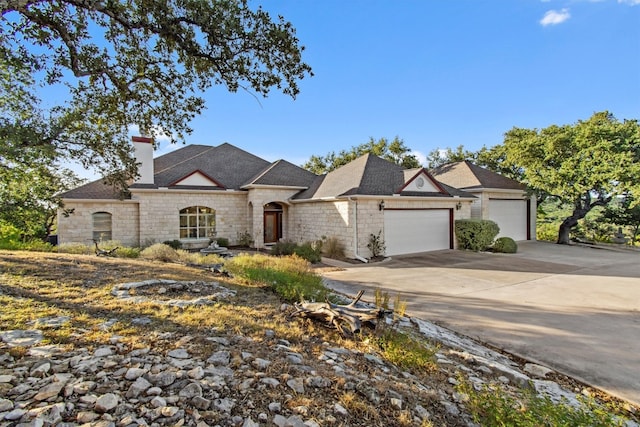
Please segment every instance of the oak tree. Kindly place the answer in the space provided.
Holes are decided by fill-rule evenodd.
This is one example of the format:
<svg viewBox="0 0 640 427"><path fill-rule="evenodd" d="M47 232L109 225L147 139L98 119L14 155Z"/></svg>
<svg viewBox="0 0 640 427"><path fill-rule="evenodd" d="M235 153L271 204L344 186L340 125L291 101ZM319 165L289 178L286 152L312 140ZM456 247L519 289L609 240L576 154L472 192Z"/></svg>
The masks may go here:
<svg viewBox="0 0 640 427"><path fill-rule="evenodd" d="M128 136L130 128L135 125L153 137L161 133L169 135L173 142L182 141L191 132L189 121L206 107L201 94L213 85L222 85L232 92L242 89L264 97L274 88L294 98L299 92L298 81L312 74L309 66L302 61L303 48L296 37L294 27L282 17L272 18L262 7L251 8L246 0L52 0L48 1L2 0L0 4L0 76L4 90L2 95L16 98L11 107L20 107L20 101L38 108L47 116L51 115L56 123L46 129L29 130L21 115L29 114L28 108L13 108L0 110L4 133L13 132L15 136L9 141L1 139L1 164L21 161L21 155L11 156L25 149L33 155L45 154L44 159L63 158L78 160L86 167L93 167L120 184L137 173ZM43 133L42 139L33 137L38 132Z"/></svg>
<svg viewBox="0 0 640 427"><path fill-rule="evenodd" d="M301 167L316 174L324 174L348 163L365 154L369 153L385 159L401 166L406 169L417 168L421 166L419 161L415 155L411 154L411 150L407 147L402 139L396 137L390 141L384 137L376 141L373 137L366 143L351 147L351 150L342 150L337 154L333 151L324 156L312 155L308 161Z"/></svg>
<svg viewBox="0 0 640 427"><path fill-rule="evenodd" d="M525 183L537 190L545 192L563 202L572 204L573 209L571 215L564 219L559 227L557 243L566 244L570 243L570 232L587 213L596 206L606 206L615 197L621 195L632 195L636 205L640 195L640 126L636 120L625 120L621 122L608 112L597 112L587 120L582 120L570 125L553 125L543 129L533 129L513 128L506 133L503 145L504 161L507 166L517 168L521 173Z"/></svg>

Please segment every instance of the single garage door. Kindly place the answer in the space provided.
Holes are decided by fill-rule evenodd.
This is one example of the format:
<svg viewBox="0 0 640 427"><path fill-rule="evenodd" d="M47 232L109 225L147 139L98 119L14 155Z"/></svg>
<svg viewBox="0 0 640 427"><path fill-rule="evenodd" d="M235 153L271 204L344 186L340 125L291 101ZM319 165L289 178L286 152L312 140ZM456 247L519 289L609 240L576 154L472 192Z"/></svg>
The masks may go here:
<svg viewBox="0 0 640 427"><path fill-rule="evenodd" d="M497 223L500 228L499 237L510 237L517 241L527 239L527 200L511 200L489 199L489 219Z"/></svg>
<svg viewBox="0 0 640 427"><path fill-rule="evenodd" d="M451 247L450 209L432 209L428 210L384 210L384 236L387 256L429 251L447 249Z"/></svg>

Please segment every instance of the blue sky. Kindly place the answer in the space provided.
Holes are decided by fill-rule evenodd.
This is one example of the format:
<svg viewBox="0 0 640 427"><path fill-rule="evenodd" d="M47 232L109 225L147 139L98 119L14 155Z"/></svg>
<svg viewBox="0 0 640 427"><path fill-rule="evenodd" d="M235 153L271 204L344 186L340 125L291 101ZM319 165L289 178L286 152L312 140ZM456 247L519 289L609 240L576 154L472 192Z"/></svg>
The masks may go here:
<svg viewBox="0 0 640 427"><path fill-rule="evenodd" d="M640 0L547 0L274 0L260 3L274 15L281 14L294 25L301 43L306 47L304 59L313 69L315 76L300 82L301 93L295 100L275 92L259 101L245 91L231 94L219 86L206 93L207 110L191 124L194 130L187 143L217 145L227 142L271 161L282 158L300 165L312 155L338 151L375 139L400 137L413 152L421 156L436 148L463 146L471 150L502 143L503 134L513 127L543 128L553 124L565 124L588 118L596 111L608 110L619 119L640 119ZM159 154L175 148L160 140Z"/></svg>

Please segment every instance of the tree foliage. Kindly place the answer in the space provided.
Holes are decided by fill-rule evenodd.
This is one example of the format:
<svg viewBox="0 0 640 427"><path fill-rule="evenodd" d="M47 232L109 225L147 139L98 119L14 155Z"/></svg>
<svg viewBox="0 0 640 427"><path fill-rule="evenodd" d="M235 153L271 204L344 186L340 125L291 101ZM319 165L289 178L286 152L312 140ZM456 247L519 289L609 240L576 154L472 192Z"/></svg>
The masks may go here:
<svg viewBox="0 0 640 427"><path fill-rule="evenodd" d="M10 224L21 232L21 240L42 239L50 235L55 222L57 211L60 206L60 201L57 194L77 186L80 182L72 172L63 168L51 168L44 165L36 165L27 167L20 165L12 168L0 168L0 223Z"/></svg>
<svg viewBox="0 0 640 427"><path fill-rule="evenodd" d="M569 233L588 212L596 206L606 206L616 195L640 195L640 182L637 177L640 176L640 126L636 120L619 121L607 111L595 113L589 120L581 120L572 125L553 125L543 129L530 129L514 128L506 133L503 146L504 154L504 162L507 166L516 168L521 172L525 182L533 188L551 195L564 202L573 204L572 214L564 219L559 229L558 243L569 244Z"/></svg>
<svg viewBox="0 0 640 427"><path fill-rule="evenodd" d="M601 219L619 226L623 226L628 227L631 232L631 244L634 245L640 232L640 203L638 203L630 193L619 198L613 203L607 206L604 211Z"/></svg>
<svg viewBox="0 0 640 427"><path fill-rule="evenodd" d="M35 156L75 159L87 167L93 167L120 184L137 172L127 134L131 126L136 126L153 136L162 133L171 136L172 142L181 141L192 131L187 123L205 107L200 94L213 85L223 85L232 92L243 89L266 97L273 87L294 98L299 92L298 81L311 73L310 67L302 61L302 50L292 25L281 17L274 19L261 8L251 9L245 0L115 0L105 1L59 0L33 2L22 0L0 1L0 74L3 98L10 97L2 111L2 132L13 136L10 140L2 139L2 162L21 162L23 149ZM29 114L29 107L35 107L54 122L44 130L21 120L21 115Z"/></svg>
<svg viewBox="0 0 640 427"><path fill-rule="evenodd" d="M406 169L417 168L421 166L419 161L415 155L411 154L411 149L405 146L404 141L397 136L391 141L385 138L380 138L377 142L374 138L370 138L369 142L354 146L349 150L343 150L338 153L331 152L324 156L314 155L301 167L316 174L324 174L343 166L361 156L368 153L378 156L401 166Z"/></svg>
<svg viewBox="0 0 640 427"><path fill-rule="evenodd" d="M240 89L266 97L273 87L294 98L299 92L298 82L312 72L302 60L303 47L298 43L293 26L281 17L274 19L260 7L252 10L246 0L111 0L105 1L59 0L44 1L6 0L0 2L0 165L2 214L27 235L40 234L32 230L51 228L50 214L61 201L54 196L74 181L69 171L59 170L59 164L71 160L98 171L110 182L123 188L138 173L129 139L130 128L137 127L150 136L168 135L173 143L181 141L191 132L188 122L205 108L201 94L213 85L223 85L232 93Z"/></svg>

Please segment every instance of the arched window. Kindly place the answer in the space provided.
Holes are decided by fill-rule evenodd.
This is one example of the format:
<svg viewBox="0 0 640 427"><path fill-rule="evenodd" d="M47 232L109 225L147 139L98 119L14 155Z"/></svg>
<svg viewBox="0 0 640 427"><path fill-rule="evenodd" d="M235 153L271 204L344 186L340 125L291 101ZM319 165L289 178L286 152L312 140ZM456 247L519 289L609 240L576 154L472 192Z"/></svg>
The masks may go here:
<svg viewBox="0 0 640 427"><path fill-rule="evenodd" d="M192 239L211 238L215 237L215 210L207 207L197 206L193 206L180 210L180 239Z"/></svg>
<svg viewBox="0 0 640 427"><path fill-rule="evenodd" d="M93 222L93 232L92 236L94 240L99 241L105 241L112 240L112 215L107 212L97 212L92 214Z"/></svg>

